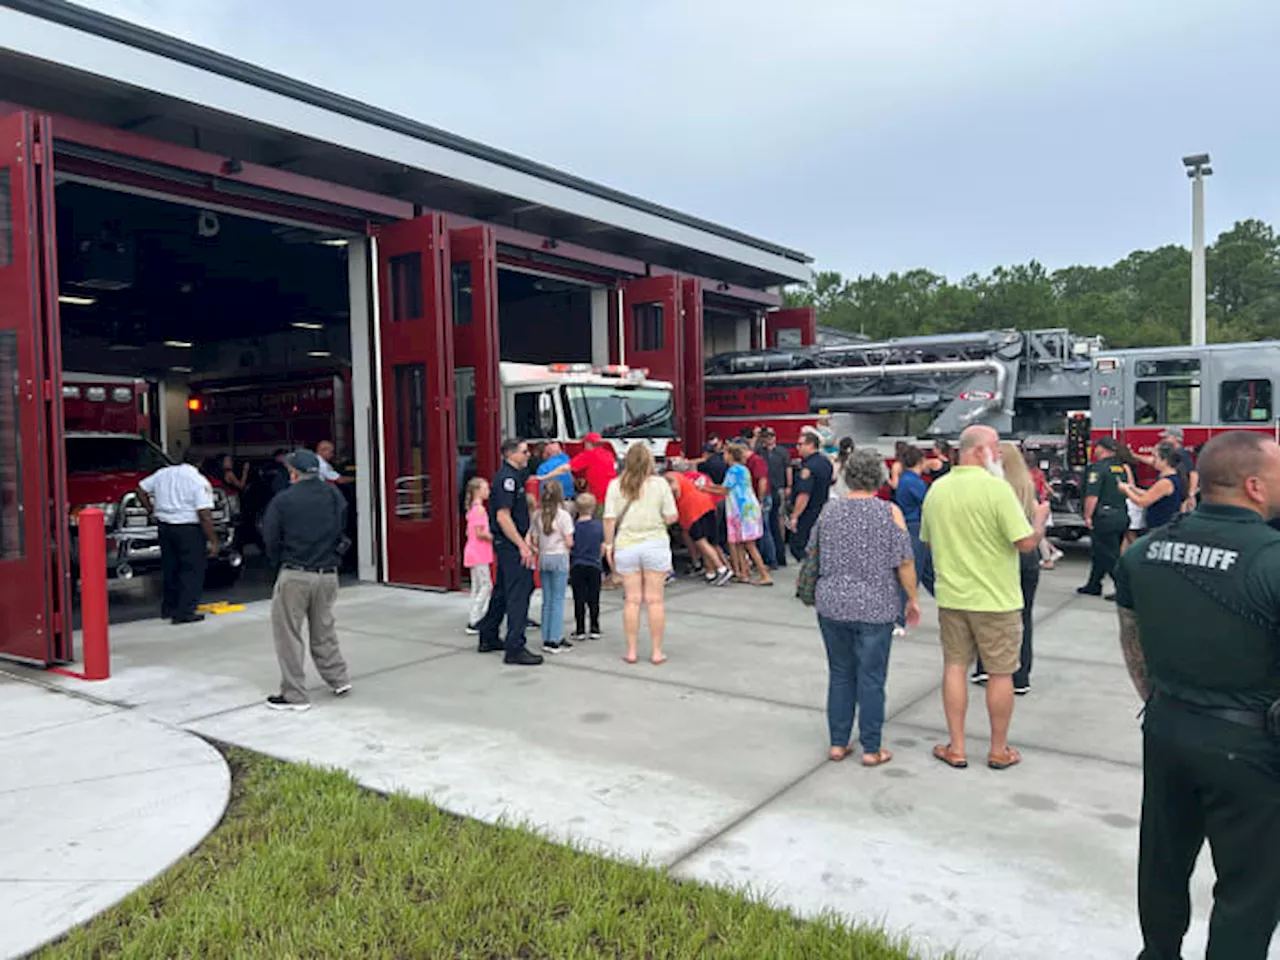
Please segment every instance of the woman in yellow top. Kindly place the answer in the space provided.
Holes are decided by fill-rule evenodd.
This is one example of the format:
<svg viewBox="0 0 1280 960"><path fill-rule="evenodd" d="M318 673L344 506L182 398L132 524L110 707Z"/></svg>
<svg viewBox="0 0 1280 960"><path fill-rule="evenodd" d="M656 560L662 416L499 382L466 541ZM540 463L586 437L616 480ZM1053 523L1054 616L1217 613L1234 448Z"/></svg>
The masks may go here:
<svg viewBox="0 0 1280 960"><path fill-rule="evenodd" d="M611 568L622 577L624 589L623 623L627 646L625 662L636 663L642 603L647 608L652 647L651 662L656 665L665 661L661 646L665 626L664 587L666 577L672 566L668 526L676 522L678 513L669 485L656 475L652 454L643 443L635 443L627 451L621 475L609 482L604 508L604 536L605 554Z"/></svg>

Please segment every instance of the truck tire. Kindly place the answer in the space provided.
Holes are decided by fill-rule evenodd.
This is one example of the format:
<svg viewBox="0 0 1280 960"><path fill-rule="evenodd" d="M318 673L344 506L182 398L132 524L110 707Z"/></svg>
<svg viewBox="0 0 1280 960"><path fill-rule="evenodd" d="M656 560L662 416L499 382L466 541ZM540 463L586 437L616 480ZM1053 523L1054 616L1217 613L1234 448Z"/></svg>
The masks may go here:
<svg viewBox="0 0 1280 960"><path fill-rule="evenodd" d="M205 580L205 588L210 589L224 589L233 585L238 581L242 570L242 566L235 566L225 563L210 563L206 569Z"/></svg>

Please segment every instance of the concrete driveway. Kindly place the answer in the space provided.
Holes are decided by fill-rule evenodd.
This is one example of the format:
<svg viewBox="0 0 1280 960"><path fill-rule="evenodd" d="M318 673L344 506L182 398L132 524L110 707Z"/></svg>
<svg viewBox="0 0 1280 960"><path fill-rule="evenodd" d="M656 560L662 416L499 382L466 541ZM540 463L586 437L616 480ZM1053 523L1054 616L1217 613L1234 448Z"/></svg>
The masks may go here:
<svg viewBox="0 0 1280 960"><path fill-rule="evenodd" d="M669 589L668 664L623 664L618 594L606 595L606 636L535 669L507 667L463 634L466 597L369 586L344 589L337 618L356 687L350 698L334 700L316 680L316 709L304 714L274 714L260 704L277 679L265 603L182 628L151 620L113 628L114 677L97 685L55 680L195 732L282 758L345 768L370 788L411 791L461 815L529 823L553 838L668 867L678 876L749 889L806 915L831 910L907 933L927 952L953 947L982 958L1132 958L1139 948L1134 891L1140 776L1139 704L1121 664L1112 605L1073 594L1085 574L1080 560L1070 560L1041 579L1032 695L1018 701L1012 737L1026 761L1011 771L951 770L930 757L931 746L945 737L939 695L941 663L934 610L927 606L924 625L894 645L889 676L886 742L897 758L877 770L826 762L825 659L812 612L793 599L790 576L771 590L741 586L713 590L690 580ZM1197 913L1187 952L1201 950L1212 876L1205 857L1194 892ZM985 756L987 721L978 696L970 710L971 757Z"/></svg>

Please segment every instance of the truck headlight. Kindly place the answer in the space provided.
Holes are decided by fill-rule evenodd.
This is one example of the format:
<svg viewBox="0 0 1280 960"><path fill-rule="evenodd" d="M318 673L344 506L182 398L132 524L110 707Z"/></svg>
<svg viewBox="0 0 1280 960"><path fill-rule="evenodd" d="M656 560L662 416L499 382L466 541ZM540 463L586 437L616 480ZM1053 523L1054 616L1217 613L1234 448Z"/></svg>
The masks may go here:
<svg viewBox="0 0 1280 960"><path fill-rule="evenodd" d="M101 510L104 515L104 528L109 529L114 528L119 506L115 503L91 503L77 506L72 508L69 515L69 522L72 527L78 527L79 513L84 509L92 507Z"/></svg>

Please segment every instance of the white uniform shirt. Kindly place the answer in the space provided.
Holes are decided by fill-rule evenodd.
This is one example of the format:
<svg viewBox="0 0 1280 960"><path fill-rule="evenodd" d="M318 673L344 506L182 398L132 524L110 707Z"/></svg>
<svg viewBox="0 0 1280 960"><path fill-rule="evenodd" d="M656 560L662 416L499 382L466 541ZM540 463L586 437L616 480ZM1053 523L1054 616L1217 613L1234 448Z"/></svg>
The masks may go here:
<svg viewBox="0 0 1280 960"><path fill-rule="evenodd" d="M319 475L322 480L327 481L335 481L339 480L341 476L330 464L326 459L317 455L319 462Z"/></svg>
<svg viewBox="0 0 1280 960"><path fill-rule="evenodd" d="M198 510L213 510L214 504L211 483L191 464L181 464L163 468L142 480L139 485L152 499L157 522L171 524L199 524Z"/></svg>

